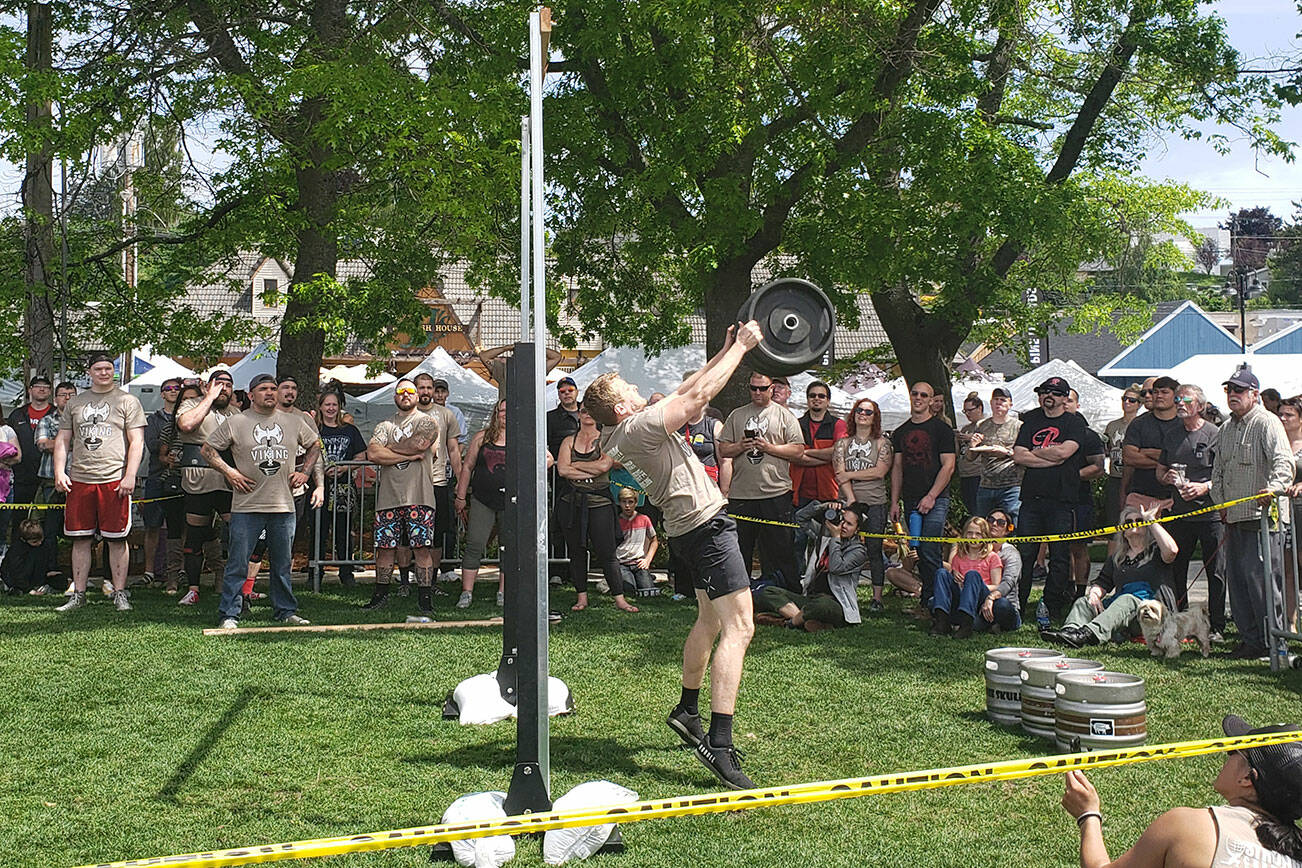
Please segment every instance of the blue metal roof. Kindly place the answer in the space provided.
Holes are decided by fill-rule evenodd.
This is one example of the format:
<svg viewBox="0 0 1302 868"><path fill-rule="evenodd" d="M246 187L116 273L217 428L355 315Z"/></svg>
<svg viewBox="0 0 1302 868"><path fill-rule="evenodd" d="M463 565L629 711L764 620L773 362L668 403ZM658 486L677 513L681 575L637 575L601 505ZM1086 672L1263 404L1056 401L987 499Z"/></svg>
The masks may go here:
<svg viewBox="0 0 1302 868"><path fill-rule="evenodd" d="M1254 345L1251 349L1253 354L1272 355L1302 354L1302 323L1297 323Z"/></svg>
<svg viewBox="0 0 1302 868"><path fill-rule="evenodd" d="M1239 344L1231 334L1213 321L1195 303L1186 302L1170 315L1101 369L1100 374L1105 375L1115 370L1169 370L1194 355L1210 353L1231 353L1239 351Z"/></svg>

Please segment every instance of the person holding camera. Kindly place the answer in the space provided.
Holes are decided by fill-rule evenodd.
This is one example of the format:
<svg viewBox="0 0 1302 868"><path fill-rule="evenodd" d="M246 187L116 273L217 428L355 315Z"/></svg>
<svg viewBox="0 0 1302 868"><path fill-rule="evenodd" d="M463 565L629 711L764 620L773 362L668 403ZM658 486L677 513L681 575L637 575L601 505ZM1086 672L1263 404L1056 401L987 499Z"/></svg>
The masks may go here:
<svg viewBox="0 0 1302 868"><path fill-rule="evenodd" d="M774 585L765 586L757 595L756 606L761 614L755 619L760 623L778 624L812 632L861 624L857 592L859 575L867 559L867 548L858 536L858 530L866 512L863 506L856 503L844 508L839 501L815 502L803 506L795 516L810 541L806 567L799 593Z"/></svg>

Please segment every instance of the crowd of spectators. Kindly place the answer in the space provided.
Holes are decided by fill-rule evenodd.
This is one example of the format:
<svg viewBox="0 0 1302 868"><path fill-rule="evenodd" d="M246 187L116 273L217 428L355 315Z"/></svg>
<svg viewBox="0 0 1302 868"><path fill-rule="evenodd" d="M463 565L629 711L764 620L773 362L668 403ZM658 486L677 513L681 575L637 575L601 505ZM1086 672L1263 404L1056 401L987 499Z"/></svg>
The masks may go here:
<svg viewBox="0 0 1302 868"><path fill-rule="evenodd" d="M1227 415L1222 418L1198 387L1161 376L1123 390L1117 418L1092 431L1068 382L1053 376L1036 388L1039 406L1015 415L1007 388L966 396L957 428L932 383L911 383L909 418L888 432L874 400L857 398L843 419L830 412L832 389L819 379L808 384L803 415L788 409L789 383L754 371L747 380L749 401L727 413L707 408L677 432L737 519L742 560L751 564L758 620L811 631L860 625L859 586L870 588L866 614L880 613L887 584L917 600L932 634L963 639L981 630L1014 631L1034 612L1045 640L1077 646L1137 635L1136 604L1166 588L1178 607L1188 607L1191 562L1200 560L1214 640L1235 625L1234 658L1265 654L1267 617L1282 625L1296 566L1283 555L1292 510L1287 498L1264 535L1261 518L1271 499L1248 500L1217 511L1206 507L1266 493L1302 498L1302 396L1266 406L1256 376L1244 366L1224 381ZM11 592L69 595L68 612L84 604L92 547L107 544L104 592L129 610L125 542L133 520L120 504L136 492L145 533L143 579L194 606L205 567L219 577L221 621L228 626L248 611L264 552L270 554L274 613L282 619L299 618L288 577L293 539L306 536L315 561L334 562L343 586L354 586L360 544L352 520L359 488L374 481L376 577L368 609L387 605L396 571L400 596L415 588L421 613L432 613L443 557L462 538L459 608L471 605L478 572L505 512L507 407L503 397L483 429L469 433L444 381L426 374L395 384L395 412L366 440L348 414L343 389L326 388L308 413L298 408L293 378L258 380L243 394L223 368L202 381L171 379L161 386L162 407L146 417L136 400L112 387L111 360L92 363L90 391L37 376L28 383L28 400L0 424L0 498L52 508L0 511L0 579ZM629 598L659 594L652 567L665 566L674 597L685 596L657 509L603 449L602 428L584 411L575 381L563 377L546 421L553 526L580 612L589 606L589 566L597 569L617 609L639 611ZM1088 542L1059 536L1129 521L1146 523L1112 535L1101 571L1092 571ZM57 557L60 536L73 540L71 576L64 576ZM283 463L267 452L283 443L294 453ZM1041 577L1044 590L1032 611L1032 585Z"/></svg>

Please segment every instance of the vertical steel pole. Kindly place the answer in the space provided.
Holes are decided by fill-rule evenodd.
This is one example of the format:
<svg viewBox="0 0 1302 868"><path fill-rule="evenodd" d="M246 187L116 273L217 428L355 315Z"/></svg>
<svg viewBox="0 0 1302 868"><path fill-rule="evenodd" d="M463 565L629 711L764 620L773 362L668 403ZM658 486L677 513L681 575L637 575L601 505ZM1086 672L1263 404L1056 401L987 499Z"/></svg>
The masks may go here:
<svg viewBox="0 0 1302 868"><path fill-rule="evenodd" d="M531 278L530 266L531 262L531 164L530 147L531 131L529 115L521 117L521 200L520 219L521 231L520 276L521 314L520 341L528 341L531 337L530 317L531 313L530 288Z"/></svg>

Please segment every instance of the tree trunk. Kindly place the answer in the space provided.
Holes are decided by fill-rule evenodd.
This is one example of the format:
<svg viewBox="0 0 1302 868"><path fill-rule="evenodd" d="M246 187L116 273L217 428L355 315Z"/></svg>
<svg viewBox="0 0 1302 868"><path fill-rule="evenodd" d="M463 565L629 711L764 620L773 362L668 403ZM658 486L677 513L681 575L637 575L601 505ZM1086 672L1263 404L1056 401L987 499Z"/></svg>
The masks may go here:
<svg viewBox="0 0 1302 868"><path fill-rule="evenodd" d="M25 259L25 283L29 294L24 318L24 336L29 349L24 382L34 373L54 376L54 330L50 276L54 269L54 198L52 182L52 104L47 98L40 97L29 101L27 108L27 122L30 129L39 133L37 150L28 152L22 186L22 203L24 211ZM52 67L52 29L51 6L46 3L28 3L27 47L25 64L30 73L48 75Z"/></svg>
<svg viewBox="0 0 1302 868"><path fill-rule="evenodd" d="M950 422L954 422L956 418L951 395L952 377L952 358L962 338L917 303L907 288L896 287L872 292L873 306L894 350L903 375L910 386L920 381L928 382L936 392L943 395Z"/></svg>
<svg viewBox="0 0 1302 868"><path fill-rule="evenodd" d="M334 223L337 200L336 178L333 172L323 169L322 148L311 148L312 164L299 169L297 173L299 204L307 217L306 224L296 233L297 251L289 296L282 321L277 366L277 376L292 375L299 385L299 406L305 408L314 407L319 385L319 374L324 348L324 333L320 327L303 328L297 324L316 315L316 304L311 293L295 292L296 286L313 281L317 275L326 275L332 279L337 276L338 240Z"/></svg>
<svg viewBox="0 0 1302 868"><path fill-rule="evenodd" d="M722 347L728 328L736 323L738 311L752 291L751 270L754 264L742 259L721 262L714 274L712 286L708 290L705 308L707 335L705 356L709 358ZM737 372L711 403L726 415L733 409L749 402L749 395L746 389L749 373L747 362L743 361Z"/></svg>

